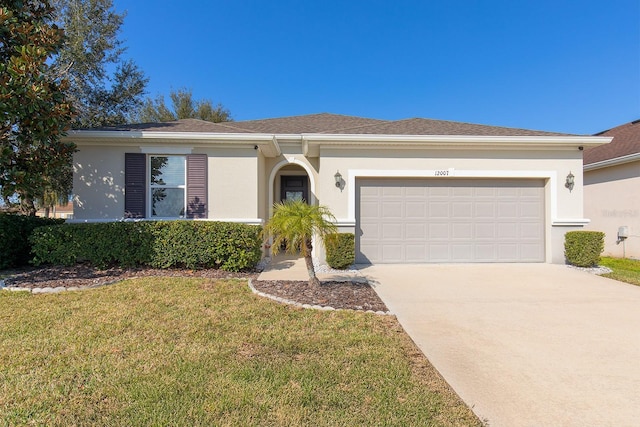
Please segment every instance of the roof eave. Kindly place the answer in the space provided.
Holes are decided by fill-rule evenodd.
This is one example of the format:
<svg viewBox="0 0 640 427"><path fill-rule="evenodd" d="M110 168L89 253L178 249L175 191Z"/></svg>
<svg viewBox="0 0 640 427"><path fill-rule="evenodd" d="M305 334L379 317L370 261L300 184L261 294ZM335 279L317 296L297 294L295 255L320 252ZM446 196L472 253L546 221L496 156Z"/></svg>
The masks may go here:
<svg viewBox="0 0 640 427"><path fill-rule="evenodd" d="M140 141L146 143L174 143L177 141L186 141L222 145L233 143L243 143L247 145L256 145L266 157L276 157L280 155L281 151L277 140L273 134L238 133L185 132L155 132L133 131L99 131L83 130L81 131L71 131L65 138L70 141L78 143L102 144L107 141L117 144L130 144L134 141Z"/></svg>
<svg viewBox="0 0 640 427"><path fill-rule="evenodd" d="M552 149L581 148L596 146L609 143L612 138L606 137L578 136L488 136L466 135L347 135L303 134L302 137L305 154L311 156L318 156L321 147L338 147L347 148L357 146L368 146L402 148L454 148L499 149L509 148L526 149Z"/></svg>
<svg viewBox="0 0 640 427"><path fill-rule="evenodd" d="M636 153L628 155L619 157L583 165L583 171L589 171L614 166L620 165L640 160L640 153Z"/></svg>

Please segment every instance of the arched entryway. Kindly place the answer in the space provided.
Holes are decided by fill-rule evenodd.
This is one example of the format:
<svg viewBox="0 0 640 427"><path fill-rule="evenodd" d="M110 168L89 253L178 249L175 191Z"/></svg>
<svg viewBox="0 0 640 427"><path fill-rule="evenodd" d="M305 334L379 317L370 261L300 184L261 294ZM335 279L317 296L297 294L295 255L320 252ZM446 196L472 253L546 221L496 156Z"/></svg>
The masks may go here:
<svg viewBox="0 0 640 427"><path fill-rule="evenodd" d="M315 180L313 174L308 165L303 162L296 159L286 159L274 166L271 172L269 180L269 217L271 214L273 204L282 200L291 199L302 199L311 204L316 204L315 189Z"/></svg>
<svg viewBox="0 0 640 427"><path fill-rule="evenodd" d="M289 199L301 199L310 204L316 204L316 182L312 170L306 163L294 158L290 158L282 161L275 165L270 173L269 182L269 195L268 200L269 206L268 213L269 219L273 212L273 207L274 203ZM316 240L314 237L314 255L316 251L315 244Z"/></svg>

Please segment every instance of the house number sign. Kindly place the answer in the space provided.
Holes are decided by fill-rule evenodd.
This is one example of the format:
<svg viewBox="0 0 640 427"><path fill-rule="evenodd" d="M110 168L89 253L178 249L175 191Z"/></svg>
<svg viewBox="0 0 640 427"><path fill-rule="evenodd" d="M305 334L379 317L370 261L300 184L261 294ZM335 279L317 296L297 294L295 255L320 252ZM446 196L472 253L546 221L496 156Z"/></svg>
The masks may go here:
<svg viewBox="0 0 640 427"><path fill-rule="evenodd" d="M442 177L445 176L453 176L454 174L454 169L452 168L445 170L435 170L434 172L434 176L438 176Z"/></svg>

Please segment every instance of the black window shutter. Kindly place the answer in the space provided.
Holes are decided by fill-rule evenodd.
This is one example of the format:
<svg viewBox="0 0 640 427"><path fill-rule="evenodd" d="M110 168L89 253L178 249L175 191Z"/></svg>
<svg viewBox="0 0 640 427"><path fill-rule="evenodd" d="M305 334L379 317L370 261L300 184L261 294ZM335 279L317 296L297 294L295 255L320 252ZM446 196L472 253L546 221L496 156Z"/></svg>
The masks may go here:
<svg viewBox="0 0 640 427"><path fill-rule="evenodd" d="M187 218L207 218L208 213L207 196L207 154L194 154L187 156Z"/></svg>
<svg viewBox="0 0 640 427"><path fill-rule="evenodd" d="M146 155L143 153L125 153L125 199L124 214L125 218L145 218L146 196L147 189L146 186Z"/></svg>

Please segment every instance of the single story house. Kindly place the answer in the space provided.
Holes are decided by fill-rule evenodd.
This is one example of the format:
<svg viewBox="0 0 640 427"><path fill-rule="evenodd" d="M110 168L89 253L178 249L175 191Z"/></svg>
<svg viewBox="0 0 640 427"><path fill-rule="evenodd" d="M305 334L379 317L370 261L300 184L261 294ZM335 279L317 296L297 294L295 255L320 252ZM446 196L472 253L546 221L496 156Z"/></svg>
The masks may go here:
<svg viewBox="0 0 640 427"><path fill-rule="evenodd" d="M610 142L610 137L582 136L418 118L391 121L330 114L311 115L221 123L213 123L190 119L164 123L127 125L110 128L69 132L68 138L79 146L74 158L74 221L115 221L130 218L164 219L187 218L262 224L270 218L273 203L290 197L329 206L341 231L355 233L357 263L399 263L564 262L564 232L583 228L588 222L583 213L582 149ZM323 260L322 246L314 255Z"/></svg>
<svg viewBox="0 0 640 427"><path fill-rule="evenodd" d="M605 232L605 255L640 259L640 119L597 134L599 136L613 137L611 144L586 149L584 153L584 183L585 215L592 220L587 229Z"/></svg>

